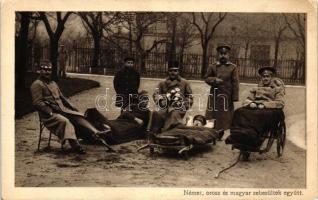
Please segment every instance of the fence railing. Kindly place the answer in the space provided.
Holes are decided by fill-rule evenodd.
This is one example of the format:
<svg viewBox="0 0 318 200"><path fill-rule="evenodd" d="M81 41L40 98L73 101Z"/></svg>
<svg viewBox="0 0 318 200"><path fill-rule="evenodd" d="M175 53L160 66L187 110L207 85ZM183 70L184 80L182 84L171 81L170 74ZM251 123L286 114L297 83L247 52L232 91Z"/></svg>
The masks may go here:
<svg viewBox="0 0 318 200"><path fill-rule="evenodd" d="M119 51L110 49L102 48L100 54L98 67L92 67L93 53L94 48L86 48L75 46L66 50L68 51L67 61L67 72L88 73L109 75L113 75L122 66L123 58L125 54ZM276 65L278 76L287 84L305 85L305 65L304 61L298 60L277 60ZM146 77L156 77L158 78L167 76L168 61L168 57L166 53L158 52L152 52L147 55L144 61L145 64L143 70L137 63L136 68L141 72L141 76ZM252 82L256 83L259 79L257 72L258 69L263 66L274 66L274 59L262 60L258 60L247 58L232 58L231 61L237 65L241 82ZM179 60L182 76L186 78L195 79L201 79L202 61L202 55L198 54L188 54L178 55L177 53L176 58ZM28 59L30 70L36 70L37 64L40 60L49 58L49 52L48 47L35 47L30 49ZM209 66L217 60L215 56L210 56L208 59ZM139 57L134 54L137 61Z"/></svg>

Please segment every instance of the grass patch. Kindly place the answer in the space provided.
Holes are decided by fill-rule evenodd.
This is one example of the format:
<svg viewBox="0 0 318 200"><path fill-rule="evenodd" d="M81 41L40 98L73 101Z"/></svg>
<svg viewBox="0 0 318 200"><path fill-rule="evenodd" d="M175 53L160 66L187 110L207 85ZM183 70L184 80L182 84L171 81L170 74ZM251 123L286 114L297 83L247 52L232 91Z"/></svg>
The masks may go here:
<svg viewBox="0 0 318 200"><path fill-rule="evenodd" d="M24 115L29 113L35 111L35 110L32 104L32 98L31 96L30 87L33 82L33 81L37 79L38 75L37 73L27 73L25 87L23 88L16 88L15 93L15 116L16 118L20 118ZM95 87L99 87L100 83L96 81L78 78L64 78L59 80L58 84L64 96L69 97L74 95L82 91L90 89Z"/></svg>

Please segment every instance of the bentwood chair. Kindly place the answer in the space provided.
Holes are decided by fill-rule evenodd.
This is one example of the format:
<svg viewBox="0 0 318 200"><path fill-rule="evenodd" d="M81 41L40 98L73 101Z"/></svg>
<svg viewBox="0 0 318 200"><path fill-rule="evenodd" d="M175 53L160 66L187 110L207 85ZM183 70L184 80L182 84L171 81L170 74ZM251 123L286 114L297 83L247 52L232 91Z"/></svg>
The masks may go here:
<svg viewBox="0 0 318 200"><path fill-rule="evenodd" d="M39 117L39 123L40 129L39 134L38 147L37 149L39 152L41 143L42 137L43 130L45 129L45 128L44 124L40 116ZM49 135L47 148L49 148L50 150L50 145L51 141L52 133L53 132L49 131ZM61 143L61 148L63 151L63 143Z"/></svg>

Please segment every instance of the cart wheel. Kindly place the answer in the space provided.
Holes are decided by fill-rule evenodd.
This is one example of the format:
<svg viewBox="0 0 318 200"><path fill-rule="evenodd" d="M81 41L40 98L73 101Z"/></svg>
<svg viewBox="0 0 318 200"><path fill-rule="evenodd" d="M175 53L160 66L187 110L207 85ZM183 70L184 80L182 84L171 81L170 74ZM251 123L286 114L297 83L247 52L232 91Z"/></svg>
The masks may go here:
<svg viewBox="0 0 318 200"><path fill-rule="evenodd" d="M250 153L251 152L241 151L242 156L242 160L245 161L249 161Z"/></svg>
<svg viewBox="0 0 318 200"><path fill-rule="evenodd" d="M188 151L184 151L182 154L185 160L188 160L189 158L189 156Z"/></svg>
<svg viewBox="0 0 318 200"><path fill-rule="evenodd" d="M282 156L285 144L286 136L286 127L284 122L281 128L281 131L277 139L277 155L278 157Z"/></svg>
<svg viewBox="0 0 318 200"><path fill-rule="evenodd" d="M271 135L268 139L268 141L264 152L262 153L268 152L271 148L274 142L275 138L272 136Z"/></svg>
<svg viewBox="0 0 318 200"><path fill-rule="evenodd" d="M154 154L154 147L150 147L149 150L150 148L150 154Z"/></svg>

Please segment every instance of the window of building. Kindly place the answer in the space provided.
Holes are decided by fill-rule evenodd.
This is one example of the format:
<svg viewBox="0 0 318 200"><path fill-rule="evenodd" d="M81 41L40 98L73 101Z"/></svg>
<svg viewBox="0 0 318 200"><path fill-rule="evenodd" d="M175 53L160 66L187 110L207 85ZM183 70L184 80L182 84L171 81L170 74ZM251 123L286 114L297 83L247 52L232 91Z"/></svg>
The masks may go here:
<svg viewBox="0 0 318 200"><path fill-rule="evenodd" d="M256 65L269 65L270 63L270 45L251 45L250 54L250 58L253 64L254 63Z"/></svg>

